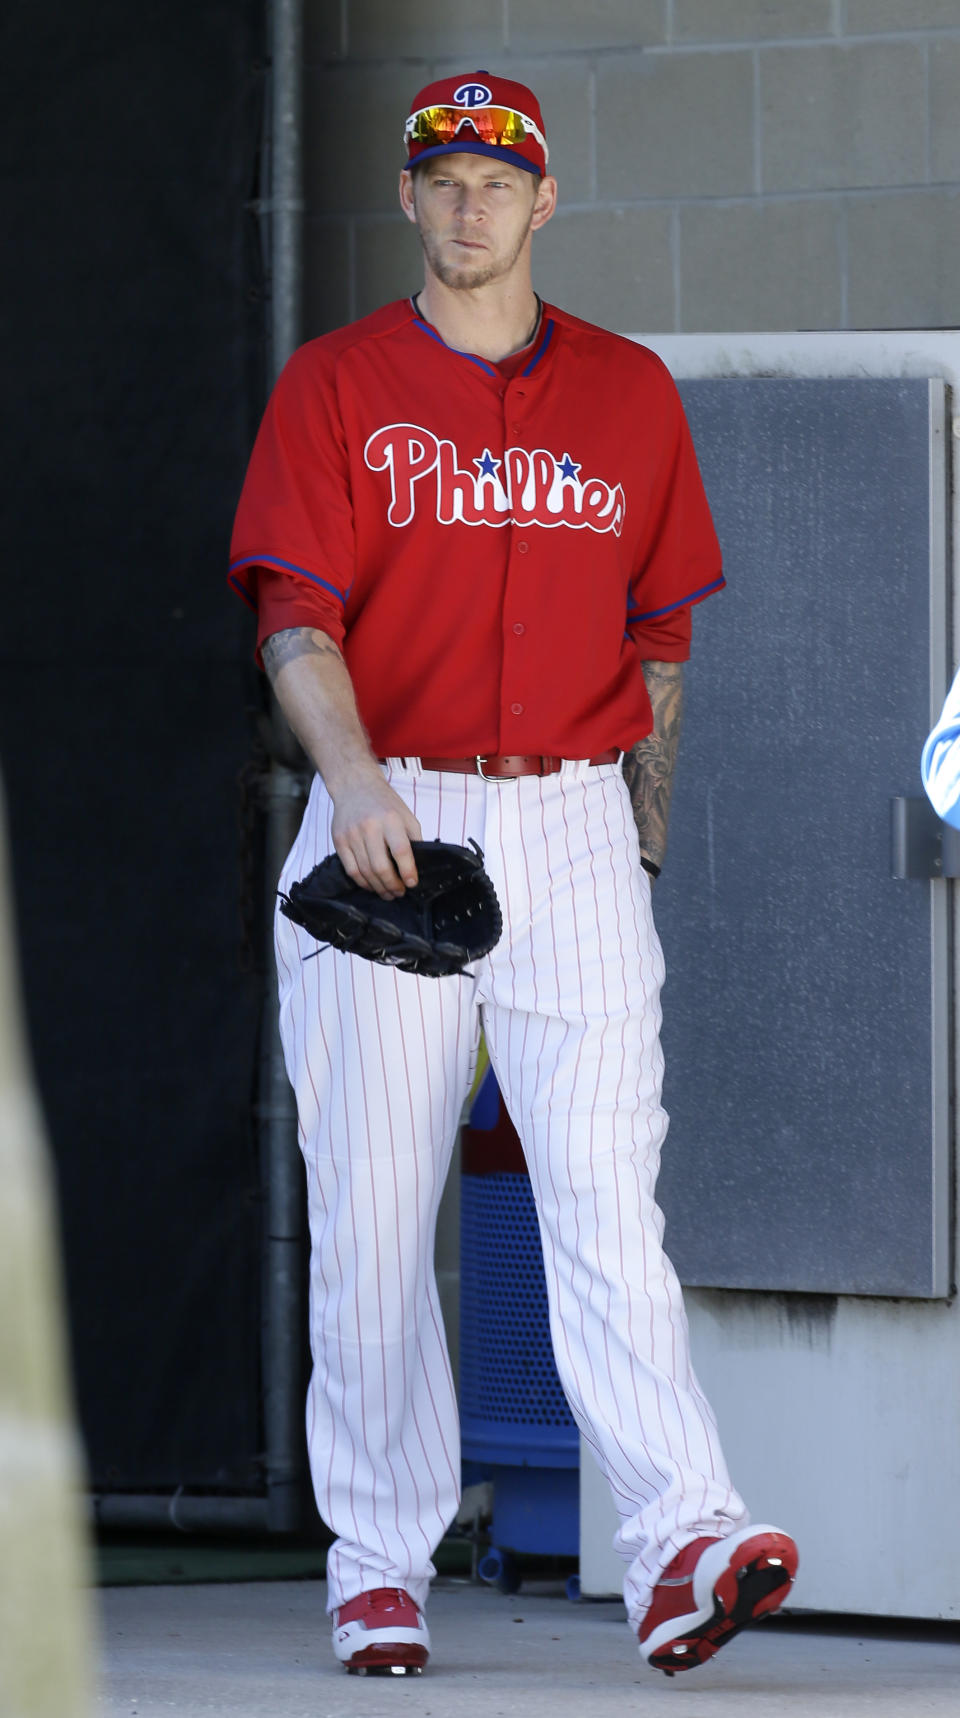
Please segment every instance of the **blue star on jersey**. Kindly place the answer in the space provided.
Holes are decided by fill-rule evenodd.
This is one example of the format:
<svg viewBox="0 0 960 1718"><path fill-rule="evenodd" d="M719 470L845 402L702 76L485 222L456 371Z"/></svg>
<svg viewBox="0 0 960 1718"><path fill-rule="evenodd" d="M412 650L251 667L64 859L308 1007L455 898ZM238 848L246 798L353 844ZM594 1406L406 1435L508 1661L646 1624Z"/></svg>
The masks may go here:
<svg viewBox="0 0 960 1718"><path fill-rule="evenodd" d="M472 462L477 465L481 476L494 477L502 461L493 458L489 450L485 448L481 458L474 457Z"/></svg>

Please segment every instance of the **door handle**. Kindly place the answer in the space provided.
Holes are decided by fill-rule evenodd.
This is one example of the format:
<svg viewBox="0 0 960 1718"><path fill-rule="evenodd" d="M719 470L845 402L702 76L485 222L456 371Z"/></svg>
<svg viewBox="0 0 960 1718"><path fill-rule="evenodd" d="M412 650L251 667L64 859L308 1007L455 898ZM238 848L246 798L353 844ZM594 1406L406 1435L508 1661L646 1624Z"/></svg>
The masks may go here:
<svg viewBox="0 0 960 1718"><path fill-rule="evenodd" d="M895 797L891 799L891 864L893 877L899 879L928 879L960 877L960 831L940 819L926 796L917 798Z"/></svg>

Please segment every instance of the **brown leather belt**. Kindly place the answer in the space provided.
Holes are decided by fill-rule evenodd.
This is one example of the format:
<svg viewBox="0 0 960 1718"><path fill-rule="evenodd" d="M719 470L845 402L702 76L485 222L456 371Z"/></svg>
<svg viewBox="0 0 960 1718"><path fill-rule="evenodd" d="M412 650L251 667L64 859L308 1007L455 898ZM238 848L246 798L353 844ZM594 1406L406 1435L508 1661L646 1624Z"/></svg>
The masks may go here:
<svg viewBox="0 0 960 1718"><path fill-rule="evenodd" d="M619 761L622 752L617 748L611 748L587 760L566 760L558 757L531 755L512 755L478 756L455 759L424 757L419 758L421 768L432 771L463 774L476 774L486 779L510 779L522 776L544 776L559 772L565 761L585 761L590 767Z"/></svg>

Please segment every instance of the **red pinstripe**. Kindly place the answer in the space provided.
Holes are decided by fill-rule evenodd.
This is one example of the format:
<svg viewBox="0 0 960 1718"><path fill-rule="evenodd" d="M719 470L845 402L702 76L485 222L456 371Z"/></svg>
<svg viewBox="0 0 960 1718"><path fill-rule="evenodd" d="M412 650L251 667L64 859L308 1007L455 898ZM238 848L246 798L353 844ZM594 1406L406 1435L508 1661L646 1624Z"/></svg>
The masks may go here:
<svg viewBox="0 0 960 1718"><path fill-rule="evenodd" d="M381 1224L379 1218L377 1196L377 1181L372 1153L368 1158L370 1177L374 1243L377 1263L377 1302L381 1349L385 1351L387 1346L384 1322L384 1307L387 1288L383 1279L380 1251ZM386 1103L381 1107L386 1120L390 1145L390 1160L394 1190L395 1213L393 1227L400 1234L400 1204L396 1160L397 1144L394 1134L391 1105ZM384 1451L384 1458L393 1483L394 1522L397 1538L411 1561L410 1548L400 1523L400 1489L387 1446ZM390 1426L392 1415L390 1392L397 1382L395 1364L392 1377L388 1377L386 1365L382 1369L380 1382L382 1394L384 1426ZM402 1400L406 1407L408 1395L406 1354L401 1340L398 1357ZM375 986L373 992L373 1012L380 1051L380 1067L386 1068L381 1022ZM402 1272L397 1274L395 1289L399 1302L401 1328L405 1325L405 1298ZM417 1229L419 1235L419 1201L414 1199L414 1208L417 1213ZM367 1113L368 1139L375 1137ZM405 1068L404 1073L409 1088L409 1074ZM364 1086L366 1110L366 1083ZM429 1556L431 1548L427 1542Z"/></svg>
<svg viewBox="0 0 960 1718"><path fill-rule="evenodd" d="M593 1251L598 1275L606 1291L606 1312L601 1322L604 1352L609 1388L609 1397L615 1408L618 1430L623 1431L623 1406L615 1385L609 1339L609 1327L613 1302L613 1286L603 1271L601 1261L601 1241L600 1196L594 1167L595 1132L600 1086L600 1060L599 1057L592 1099L587 1107L590 1118L588 1141L588 1153L594 1197L593 1208ZM599 946L601 917L596 868L596 857L589 835L589 827L585 821L583 833L590 855L594 925ZM606 988L606 968L600 965L602 1013L609 1019L610 1011ZM580 803L585 809L585 800ZM620 949L622 960L622 939Z"/></svg>
<svg viewBox="0 0 960 1718"><path fill-rule="evenodd" d="M443 1421L430 1383L430 1370L426 1363L421 1348L421 1360L424 1383L433 1414L440 1449L454 1490L459 1492L459 1477L454 1467L450 1450L443 1434ZM455 1388L447 1356L445 1337L442 1332L436 1309L431 1303L428 1308L435 1347L446 1364L445 1381L451 1394ZM423 1013L423 991L418 986L418 1011L421 1028L421 1045L427 1045L427 1036ZM426 1091L430 1095L430 1058L424 1055L423 1062ZM438 1519L442 1519L439 1482L436 1473L431 1469L437 1489L438 1498L437 1507ZM417 1244L421 1244L419 1221L417 1231ZM438 1198L434 1209L434 1223L436 1209L440 1203ZM431 1101L430 1114L434 1113Z"/></svg>
<svg viewBox="0 0 960 1718"><path fill-rule="evenodd" d="M668 1449L670 1441L667 1432L660 1387L660 1379L656 1376L655 1385L657 1413L662 1435L662 1446ZM651 1281L648 1260L648 1244L646 1227L641 1222L639 1235L643 1261L643 1282L648 1285ZM654 1304L652 1295L648 1295L649 1325L649 1352L652 1359L656 1351L656 1336L654 1320ZM632 844L627 834L627 820L625 796L621 796L621 807L623 819L621 832L624 838L624 850L629 851ZM644 935L646 928L641 925L639 899L635 896L635 933L639 941ZM649 1018L650 1000L644 979L644 1002L643 1019ZM668 1484L668 1476L653 1464L665 1490ZM640 884L649 899L649 882L645 877ZM649 1146L653 1148L652 1117L649 1123ZM659 1002L657 997L654 1002L659 1027ZM622 1208L618 1206L618 1218L622 1224ZM651 1183L656 1172L655 1166L651 1176ZM675 1350L672 1357L675 1364L676 1359ZM672 1307L668 1314L672 1320ZM659 1160L659 1143L656 1148ZM622 1258L622 1233L621 1229L621 1254Z"/></svg>
<svg viewBox="0 0 960 1718"><path fill-rule="evenodd" d="M581 956L581 928L577 920L578 897L574 895L571 901L574 914L574 939L581 1015L586 1018L588 1013ZM570 849L570 830L567 786L561 777L560 788L560 801L567 859L572 871L573 861ZM565 1150L569 1184L574 1185L575 1172L571 1154L574 1114L572 1102L567 1114ZM590 1291L590 1270L582 1253L580 1209L578 1203L574 1215L576 1256L586 1276L588 1296ZM588 1137L588 1160L592 1159L592 1132L600 1081L600 1060L598 1056L593 1100L586 1108L590 1118L590 1129ZM585 1039L580 1041L573 1068L573 1088L576 1088ZM599 967L601 997L600 1007L603 1017L607 1014L603 962ZM581 1304L581 1330L585 1352L589 1358L591 1351L587 1341ZM602 1336L609 1371L608 1331L604 1322ZM596 917L597 942L589 941L587 947L599 946L600 921L598 911ZM610 1373L610 1400L616 1403L616 1395ZM590 1372L594 1397L596 1389L591 1359ZM600 1280L607 1288L609 1302L611 1292L599 1270ZM598 1200L598 1191L594 1182L594 1201Z"/></svg>
<svg viewBox="0 0 960 1718"><path fill-rule="evenodd" d="M423 1464L432 1481L434 1496L434 1506L437 1519L443 1520L440 1488L421 1423L417 1405L415 1391L411 1389L410 1400L410 1412L416 1432ZM419 1215L421 1207L419 1161L415 1153L414 1165L415 1197L414 1204L417 1214L417 1242L418 1256L421 1241ZM406 1079L411 1135L415 1125L414 1103L409 1074ZM423 1526L418 1512L417 1526L424 1540L427 1558L431 1557L433 1549L429 1536ZM409 1065L402 1013L398 1007L397 1014L404 1051L403 1059L405 1068ZM404 1454L415 1492L419 1500L415 1473L405 1449ZM422 1352L418 1350L421 1369L425 1376L426 1369L423 1364ZM400 976L395 973L395 991ZM456 1475L450 1474L456 1484ZM422 1002L420 1012L422 1023Z"/></svg>
<svg viewBox="0 0 960 1718"><path fill-rule="evenodd" d="M370 1349L363 1339L363 1321L361 1305L359 1260L361 1256L355 1192L357 1175L353 1174L347 1180L352 1246L351 1261L347 1268L347 1281L352 1280L356 1335L356 1356L359 1390L359 1435L353 1439L354 1463L352 1475L351 1500L359 1486L356 1458L371 1471L371 1479L367 1488L369 1507L365 1519L380 1539L384 1558L389 1559L390 1553L382 1525L376 1516L376 1485L378 1477L374 1468L368 1424L367 1361L370 1357ZM334 983L338 999L338 1018L342 1021L345 1017L339 991L341 970L350 991L353 1019L357 1020L357 964L333 961ZM341 1061L341 1073L344 1083L345 1142L350 1163L369 1163L369 1156L359 1151L355 1152L351 1112L345 1080L346 1061ZM361 1065L359 1084L365 1112L366 1108L366 1081ZM370 1137L368 1128L361 1143L366 1143Z"/></svg>

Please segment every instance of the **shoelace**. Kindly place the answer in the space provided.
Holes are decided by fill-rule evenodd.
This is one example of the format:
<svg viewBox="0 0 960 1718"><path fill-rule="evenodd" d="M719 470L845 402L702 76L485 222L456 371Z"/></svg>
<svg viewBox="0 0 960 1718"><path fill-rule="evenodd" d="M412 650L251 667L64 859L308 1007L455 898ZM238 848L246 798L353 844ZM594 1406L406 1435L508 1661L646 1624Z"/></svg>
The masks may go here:
<svg viewBox="0 0 960 1718"><path fill-rule="evenodd" d="M407 1608L415 1609L408 1595L400 1589L382 1589L371 1595L368 1601L368 1608L373 1611L384 1612Z"/></svg>

